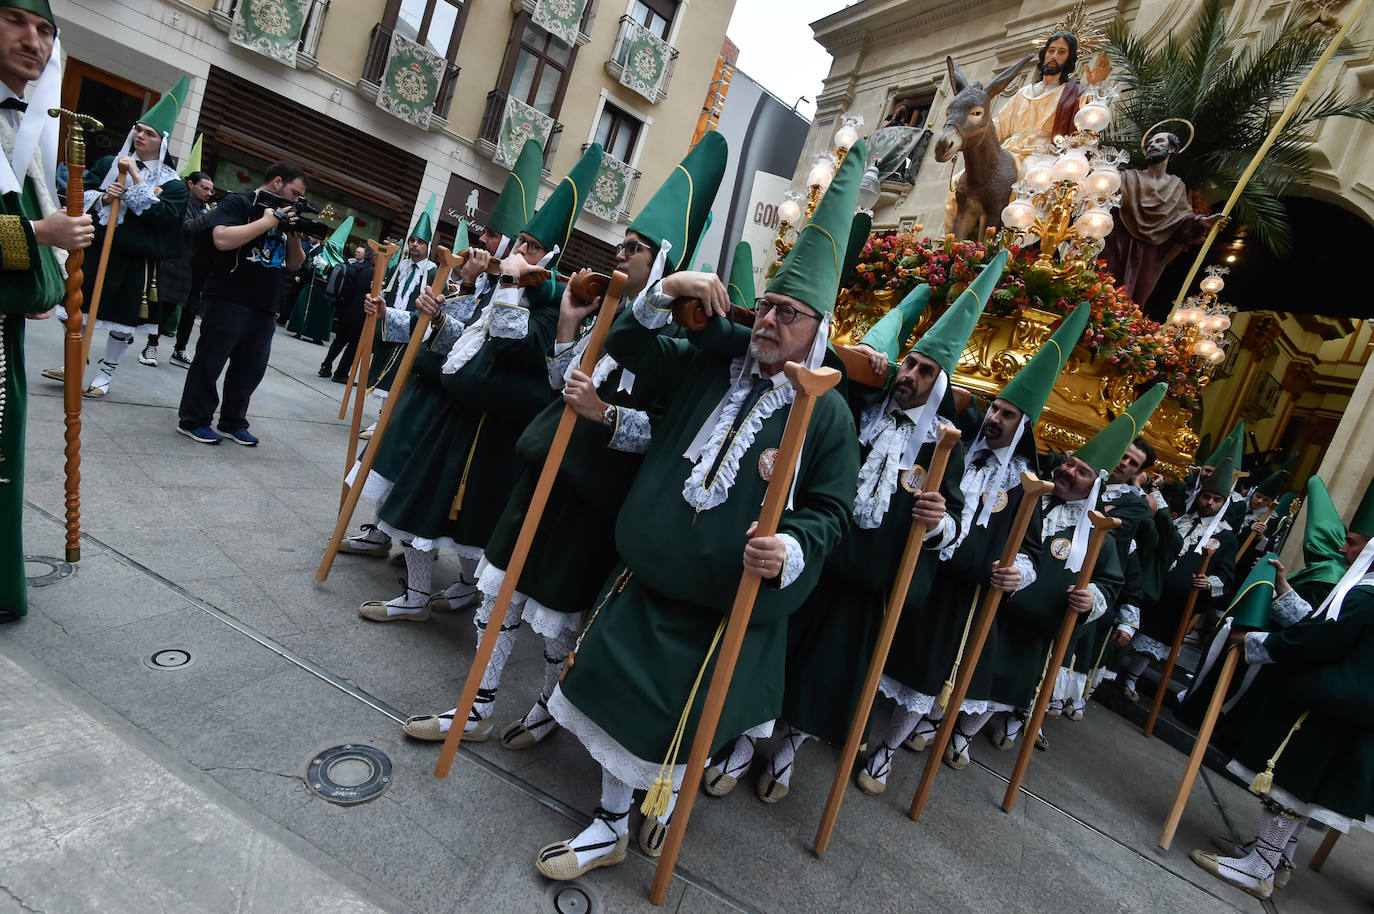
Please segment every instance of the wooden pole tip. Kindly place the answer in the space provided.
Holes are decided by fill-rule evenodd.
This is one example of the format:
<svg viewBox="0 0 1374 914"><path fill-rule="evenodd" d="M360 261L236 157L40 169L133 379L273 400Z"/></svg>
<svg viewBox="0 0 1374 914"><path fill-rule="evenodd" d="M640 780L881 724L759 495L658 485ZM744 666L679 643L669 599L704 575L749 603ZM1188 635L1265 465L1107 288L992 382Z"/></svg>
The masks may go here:
<svg viewBox="0 0 1374 914"><path fill-rule="evenodd" d="M384 259L388 259L400 249L397 245L384 242L379 242L369 238L366 243L370 249L374 251L379 258Z"/></svg>
<svg viewBox="0 0 1374 914"><path fill-rule="evenodd" d="M800 363L788 361L784 367L784 372L793 385L801 392L813 397L817 397L834 387L842 377L841 372L833 368L823 367L813 370L807 368Z"/></svg>

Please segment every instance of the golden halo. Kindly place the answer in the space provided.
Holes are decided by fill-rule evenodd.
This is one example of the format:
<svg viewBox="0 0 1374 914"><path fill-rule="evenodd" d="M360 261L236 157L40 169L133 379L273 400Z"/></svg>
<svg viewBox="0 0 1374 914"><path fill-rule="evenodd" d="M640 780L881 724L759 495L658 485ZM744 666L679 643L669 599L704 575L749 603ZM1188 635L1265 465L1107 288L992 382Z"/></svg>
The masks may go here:
<svg viewBox="0 0 1374 914"><path fill-rule="evenodd" d="M1078 57L1080 61L1086 61L1090 55L1106 45L1106 37L1102 30L1089 18L1085 0L1081 0L1062 17L1032 42L1037 51L1048 41L1050 36L1061 31L1067 31L1074 35L1078 43Z"/></svg>
<svg viewBox="0 0 1374 914"><path fill-rule="evenodd" d="M1179 154L1186 150L1191 144L1195 136L1195 127L1192 122L1184 118L1178 117L1174 117L1164 119L1151 126L1148 130L1143 133L1141 138L1140 145L1142 153L1146 152L1145 145L1149 138L1154 135L1155 129L1163 125L1176 122L1186 124L1189 129L1189 138L1177 152Z"/></svg>

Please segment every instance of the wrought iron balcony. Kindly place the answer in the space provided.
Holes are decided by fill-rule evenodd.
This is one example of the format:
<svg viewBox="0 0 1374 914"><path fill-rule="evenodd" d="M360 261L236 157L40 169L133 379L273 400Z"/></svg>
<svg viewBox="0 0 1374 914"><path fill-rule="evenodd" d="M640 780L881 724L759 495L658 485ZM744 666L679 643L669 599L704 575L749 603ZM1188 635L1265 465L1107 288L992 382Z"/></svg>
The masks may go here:
<svg viewBox="0 0 1374 914"><path fill-rule="evenodd" d="M631 48L638 42L644 42L643 35L650 35L642 24L629 15L619 18L619 32L611 56L605 63L606 72L619 82L641 93L655 103L665 100L668 96L668 87L674 73L679 51L653 36L654 40L667 49L664 55L656 54L653 47L646 49L642 46L635 53L635 59L631 60ZM645 89L656 84L656 89Z"/></svg>
<svg viewBox="0 0 1374 914"><path fill-rule="evenodd" d="M311 0L305 16L300 38L296 48L296 68L302 70L313 69L317 64L317 53L325 17L330 7L330 0ZM240 0L215 0L210 12L211 20L220 31L230 32L233 18Z"/></svg>
<svg viewBox="0 0 1374 914"><path fill-rule="evenodd" d="M375 100L385 73L395 29L379 22L373 28L358 87L359 91L365 96ZM438 131L447 126L447 116L455 94L457 81L461 68L453 62L446 62L443 76L441 80L429 123L429 130Z"/></svg>
<svg viewBox="0 0 1374 914"><path fill-rule="evenodd" d="M488 94L476 145L483 154L506 167L512 166L526 139L543 137L543 172L546 177L551 173L550 166L556 154L563 125L520 101L513 99L504 91L495 88Z"/></svg>
<svg viewBox="0 0 1374 914"><path fill-rule="evenodd" d="M584 209L608 221L618 223L628 223L642 173L606 152L603 156L603 164L584 205ZM581 150L584 154L591 144L582 144Z"/></svg>

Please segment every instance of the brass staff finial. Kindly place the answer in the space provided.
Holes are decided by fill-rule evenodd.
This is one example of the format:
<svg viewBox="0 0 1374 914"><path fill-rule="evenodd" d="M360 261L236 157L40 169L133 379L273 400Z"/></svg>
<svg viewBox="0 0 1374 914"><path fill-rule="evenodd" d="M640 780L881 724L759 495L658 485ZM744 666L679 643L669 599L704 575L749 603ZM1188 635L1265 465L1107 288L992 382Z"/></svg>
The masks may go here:
<svg viewBox="0 0 1374 914"><path fill-rule="evenodd" d="M69 167L73 166L84 167L86 162L85 130L88 128L95 131L104 130L103 124L94 117L58 107L47 109L50 117L64 117L68 119L70 129L67 141L66 159Z"/></svg>

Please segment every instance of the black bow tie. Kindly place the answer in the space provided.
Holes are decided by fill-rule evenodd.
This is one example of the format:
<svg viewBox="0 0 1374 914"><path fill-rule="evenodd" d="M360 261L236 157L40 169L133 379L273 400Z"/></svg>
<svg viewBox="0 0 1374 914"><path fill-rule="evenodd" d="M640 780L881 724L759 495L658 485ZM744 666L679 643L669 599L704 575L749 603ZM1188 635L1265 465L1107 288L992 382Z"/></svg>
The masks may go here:
<svg viewBox="0 0 1374 914"><path fill-rule="evenodd" d="M22 112L26 112L28 105L27 103L15 97L9 97L0 102L0 110L16 110Z"/></svg>

